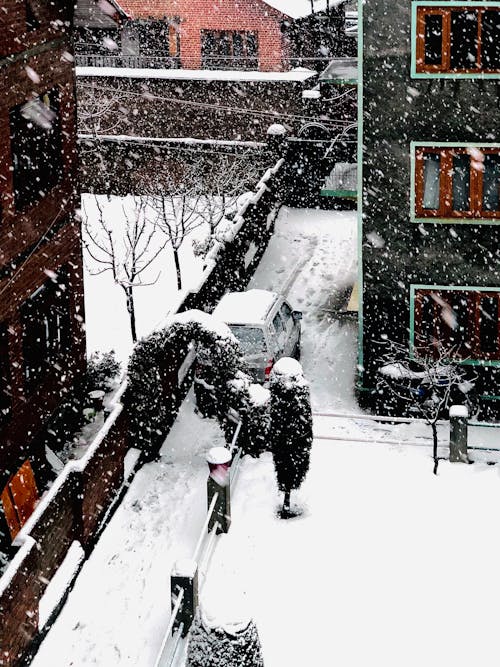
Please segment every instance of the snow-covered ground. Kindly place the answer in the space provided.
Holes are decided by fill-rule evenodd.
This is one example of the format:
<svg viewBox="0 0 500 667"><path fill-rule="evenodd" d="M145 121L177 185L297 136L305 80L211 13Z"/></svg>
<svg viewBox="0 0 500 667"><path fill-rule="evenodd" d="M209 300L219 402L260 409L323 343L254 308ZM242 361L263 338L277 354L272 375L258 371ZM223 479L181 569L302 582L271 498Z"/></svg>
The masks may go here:
<svg viewBox="0 0 500 667"><path fill-rule="evenodd" d="M393 667L464 665L497 666L496 628L499 615L500 585L495 574L500 555L496 516L500 501L500 482L497 466L440 463L439 476L433 475L429 448L363 443L364 438L426 441L422 426L397 426L316 416L310 473L294 499L304 511L301 517L285 522L275 517L279 501L270 454L243 461L237 486L232 496L233 520L229 535L220 537L202 595L202 603L217 614L223 604L225 617L246 607L256 620L262 640L266 667L321 665ZM143 466L82 571L64 608L32 663L32 667L153 667L170 614L169 572L175 560L192 554L206 509L204 452L222 442L216 423L196 416L191 393L163 447L161 461ZM355 276L355 214L282 209L273 238L251 286L287 291L294 306L304 309L303 360L316 411L358 411L352 395L356 345L356 329L334 317L339 295Z"/></svg>
<svg viewBox="0 0 500 667"><path fill-rule="evenodd" d="M302 330L302 351L301 360L305 375L311 383L313 410L340 409L359 412L355 402L353 391L356 365L357 343L357 323L335 315L340 305L346 303L345 293L356 282L357 260L357 219L355 211L336 212L282 207L276 225L276 231L253 278L248 287L284 291L290 299L291 305L303 311Z"/></svg>
<svg viewBox="0 0 500 667"><path fill-rule="evenodd" d="M433 475L430 456L419 449L314 441L310 473L294 500L303 510L303 516L286 522L275 517L281 499L276 490L271 455L244 460L232 506L231 532L219 539L202 602L211 610L234 608L238 615L242 602L253 616L260 633L266 667L302 667L306 665L341 665L345 667L439 667L443 665L492 667L498 664L497 630L500 600L500 583L495 574L500 552L500 533L495 529L500 482L498 467L441 463L438 477Z"/></svg>
<svg viewBox="0 0 500 667"><path fill-rule="evenodd" d="M115 281L111 271L102 272L103 265L84 252L85 268L84 272L87 355L94 352L114 350L124 369L132 349L132 341L124 291ZM149 334L177 301L178 293L172 248L167 244L152 264L139 278L144 285L134 289L138 338ZM82 194L82 214L89 220L91 230L98 230L99 211L96 202L101 206L106 224L117 229L123 224L127 215L131 221L136 198L129 196L125 197ZM203 260L193 254L192 240L206 235L206 225L200 225L189 234L181 245L179 251L183 289L187 290L199 281L203 268ZM151 257L166 242L163 234L158 231L153 237L147 257ZM95 255L102 256L90 241L89 245ZM89 242L88 236L83 229L84 241Z"/></svg>

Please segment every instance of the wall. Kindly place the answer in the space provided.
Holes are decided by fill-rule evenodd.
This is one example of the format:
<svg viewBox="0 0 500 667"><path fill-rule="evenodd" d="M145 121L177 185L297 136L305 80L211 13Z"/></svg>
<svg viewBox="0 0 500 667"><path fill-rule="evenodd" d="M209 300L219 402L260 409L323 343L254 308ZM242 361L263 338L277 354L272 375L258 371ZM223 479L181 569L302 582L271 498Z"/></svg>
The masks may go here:
<svg viewBox="0 0 500 667"><path fill-rule="evenodd" d="M44 458L43 445L35 441L44 424L85 365L85 345L82 324L84 315L83 300L83 277L79 229L73 218L77 200L76 120L74 71L70 54L72 7L71 3L61 0L51 3L34 0L30 2L37 21L28 29L25 1L20 0L5 0L0 13L0 27L2 38L0 48L0 198L0 321L7 325L12 405L11 415L0 430L0 489L25 458L30 457L33 463ZM49 191L42 194L37 202L18 211L15 206L9 112L14 106L22 104L52 89L57 89L59 96L61 132L62 175L60 181ZM54 368L34 392L26 394L23 364L23 331L19 309L22 303L63 266L69 268L72 347L58 368Z"/></svg>
<svg viewBox="0 0 500 667"><path fill-rule="evenodd" d="M105 135L130 135L146 137L193 138L232 141L265 141L267 128L274 122L286 123L297 130L303 122L297 117L303 114L302 89L315 86L315 77L311 76L303 81L290 79L278 81L208 79L156 79L143 76L139 78L126 76L98 76L100 68L96 68L96 76L77 75L77 92L79 104L78 132ZM89 113L96 115L94 121L89 117Z"/></svg>

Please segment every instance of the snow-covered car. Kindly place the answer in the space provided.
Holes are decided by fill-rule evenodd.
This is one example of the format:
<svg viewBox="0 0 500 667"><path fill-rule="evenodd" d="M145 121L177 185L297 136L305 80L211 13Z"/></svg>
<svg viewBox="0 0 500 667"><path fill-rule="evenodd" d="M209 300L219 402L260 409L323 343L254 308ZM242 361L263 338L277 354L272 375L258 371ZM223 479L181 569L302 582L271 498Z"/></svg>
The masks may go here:
<svg viewBox="0 0 500 667"><path fill-rule="evenodd" d="M414 359L402 361L394 361L381 366L378 370L382 382L392 391L394 402L399 411L419 412L418 406L431 402L435 403L440 412L441 418L447 418L449 407L454 404L466 405L470 418L478 415L478 402L473 379L468 379L464 370L454 365L436 363L427 365Z"/></svg>
<svg viewBox="0 0 500 667"><path fill-rule="evenodd" d="M252 289L245 292L232 292L223 296L213 313L214 317L226 323L240 343L246 363L254 380L261 383L267 380L275 361L285 356L300 359L301 326L302 312L293 309L283 296L274 292L257 289Z"/></svg>

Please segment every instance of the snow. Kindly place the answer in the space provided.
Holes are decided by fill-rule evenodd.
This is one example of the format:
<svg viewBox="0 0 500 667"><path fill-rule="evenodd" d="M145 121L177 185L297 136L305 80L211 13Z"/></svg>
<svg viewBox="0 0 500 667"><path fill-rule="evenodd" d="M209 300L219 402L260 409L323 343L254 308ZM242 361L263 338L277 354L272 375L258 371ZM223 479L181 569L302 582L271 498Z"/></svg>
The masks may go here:
<svg viewBox="0 0 500 667"><path fill-rule="evenodd" d="M281 124L277 123L273 123L268 127L267 131L267 135L279 135L277 136L285 135L287 132L286 128Z"/></svg>
<svg viewBox="0 0 500 667"><path fill-rule="evenodd" d="M72 542L64 559L46 589L39 603L39 627L43 628L50 619L51 615L61 601L63 596L66 592L68 587L72 582L85 555L81 543L76 540Z"/></svg>
<svg viewBox="0 0 500 667"><path fill-rule="evenodd" d="M95 275L102 267L85 252L84 257L84 276L87 353L89 357L93 352L114 350L117 358L125 369L132 349L132 342L124 292L120 286L116 284L110 271ZM177 303L181 301L186 291L200 281L203 271L203 260L194 255L191 241L199 235L204 235L205 229L200 226L182 242L179 252L183 282L183 292L177 292L175 270L171 248L167 245L154 262L143 275L144 286L135 288L134 293L138 334L139 338L151 333L170 311L175 311ZM103 211L104 220L117 226L123 221L125 214L130 216L134 203L134 196L123 197L98 195L97 200ZM90 194L82 194L82 209L93 224L97 224L98 212L95 196ZM153 253L164 240L158 232L151 242L151 249Z"/></svg>
<svg viewBox="0 0 500 667"><path fill-rule="evenodd" d="M253 405L257 407L264 405L269 401L270 395L269 390L261 385L259 384L253 383L249 385L248 390L250 396L250 400Z"/></svg>
<svg viewBox="0 0 500 667"><path fill-rule="evenodd" d="M105 67L80 67L75 68L76 76L87 77L104 77L150 79L191 80L221 81L274 82L302 82L317 75L315 71L304 68L297 68L284 72L268 72L241 70L200 70L178 69L152 69Z"/></svg>
<svg viewBox="0 0 500 667"><path fill-rule="evenodd" d="M283 357L275 363L271 372L271 376L283 376L291 378L303 377L303 370L301 364L296 360L292 358L288 357Z"/></svg>
<svg viewBox="0 0 500 667"><path fill-rule="evenodd" d="M206 330L211 332L216 335L234 342L237 340L227 325L216 316L197 309L192 309L175 315L166 322L173 324L177 323L184 325L192 323L198 324Z"/></svg>
<svg viewBox="0 0 500 667"><path fill-rule="evenodd" d="M467 407L463 405L453 405L450 408L449 413L450 419L451 417L462 418L467 418L469 416Z"/></svg>
<svg viewBox="0 0 500 667"><path fill-rule="evenodd" d="M262 324L265 320L267 314L277 298L277 293L258 289L251 289L245 292L234 292L224 295L219 303L216 307L213 312L214 317L224 322L235 324Z"/></svg>
<svg viewBox="0 0 500 667"><path fill-rule="evenodd" d="M310 471L302 488L291 497L303 514L287 522L276 518L281 499L276 487L271 454L242 460L237 486L231 490L232 521L229 533L219 537L207 576L200 586L201 604L215 624L253 617L262 639L265 667L291 667L316 664L407 666L440 665L496 667L499 579L494 575L500 556L500 535L493 529L500 500L499 468L481 462L498 460L498 453L471 451L474 465L440 463L438 476L433 475L429 429L421 420L394 425L360 414L352 396L356 341L355 328L336 319L331 295L355 277L355 213L282 209L272 241L252 282L270 289L286 289L304 309L302 362L316 404L330 411L314 417L314 436ZM202 419L195 413L191 391L162 449L160 461L145 465L133 479L128 492L82 570L64 608L33 661L32 667L100 666L113 667L154 667L170 617L170 573L180 559L191 558L206 515L207 451L225 444L215 420ZM469 430L471 445L498 446L498 429L472 426ZM440 455L447 455L447 423L439 425ZM334 409L351 411L351 417L332 416ZM34 548L28 537L21 549Z"/></svg>
<svg viewBox="0 0 500 667"><path fill-rule="evenodd" d="M311 4L311 0L263 0L266 4L286 15L294 19L302 18L308 16L312 13ZM333 8L345 2L346 0L314 0L313 4L314 12L316 13L325 11L328 5Z"/></svg>
<svg viewBox="0 0 500 667"><path fill-rule="evenodd" d="M207 604L202 606L201 611L201 619L204 626L208 629L222 628L229 635L235 636L245 630L248 626L251 620L248 614L245 601L241 596L228 594L224 587L224 593L213 600L210 606Z"/></svg>
<svg viewBox="0 0 500 667"><path fill-rule="evenodd" d="M491 529L500 497L499 469L489 466L440 463L440 474L434 477L429 453L409 448L314 441L310 472L301 490L291 500L302 509L302 516L285 522L276 517L281 498L276 489L271 455L266 453L257 460L244 459L236 492L232 496L232 522L230 532L219 538L201 603L216 603L221 590L235 590L246 599L261 636L265 667L297 667L310 664L337 664L352 667L369 664L386 667L447 665L493 667L497 662L496 632L500 583L494 574L500 554L499 532Z"/></svg>
<svg viewBox="0 0 500 667"><path fill-rule="evenodd" d="M341 409L359 413L354 394L355 377L357 358L357 323L337 317L340 306L349 299L346 293L357 280L357 215L355 211L327 211L282 207L275 224L275 232L254 276L249 283L249 288L258 288L280 292L288 299L292 307L302 310L301 361L305 376L310 382L312 408L316 411Z"/></svg>
<svg viewBox="0 0 500 667"><path fill-rule="evenodd" d="M302 98L305 99L310 99L317 100L321 98L321 94L320 90L312 89L310 90L304 90L302 93Z"/></svg>
<svg viewBox="0 0 500 667"><path fill-rule="evenodd" d="M130 135L120 135L92 134L82 133L77 136L81 140L93 140L112 141L118 143L133 143L152 144L167 145L172 143L176 144L197 145L232 146L255 148L261 148L266 146L266 142L250 141L227 140L207 139L201 139L189 137L157 137Z"/></svg>
<svg viewBox="0 0 500 667"><path fill-rule="evenodd" d="M191 580L195 576L197 569L197 564L195 560L188 558L184 558L176 561L173 567L171 575L173 576L191 578Z"/></svg>
<svg viewBox="0 0 500 667"><path fill-rule="evenodd" d="M232 457L230 452L227 448L223 447L212 447L207 453L206 458L207 462L211 464L216 465L226 464L230 462Z"/></svg>

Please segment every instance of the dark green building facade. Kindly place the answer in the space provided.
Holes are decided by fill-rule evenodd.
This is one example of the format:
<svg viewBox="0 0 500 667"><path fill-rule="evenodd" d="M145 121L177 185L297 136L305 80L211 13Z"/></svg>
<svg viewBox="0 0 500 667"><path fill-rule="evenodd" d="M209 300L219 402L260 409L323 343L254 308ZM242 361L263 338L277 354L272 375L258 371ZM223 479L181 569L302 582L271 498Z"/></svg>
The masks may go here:
<svg viewBox="0 0 500 667"><path fill-rule="evenodd" d="M476 387L481 398L482 414L489 417L500 412L500 325L500 2L439 2L367 0L360 9L360 103L358 160L359 164L359 231L360 277L359 388L361 398L383 410L387 397L376 393L377 373L387 340L406 344L410 356L418 355L418 345L432 351L433 341L439 340L452 349L462 365L477 375Z"/></svg>

